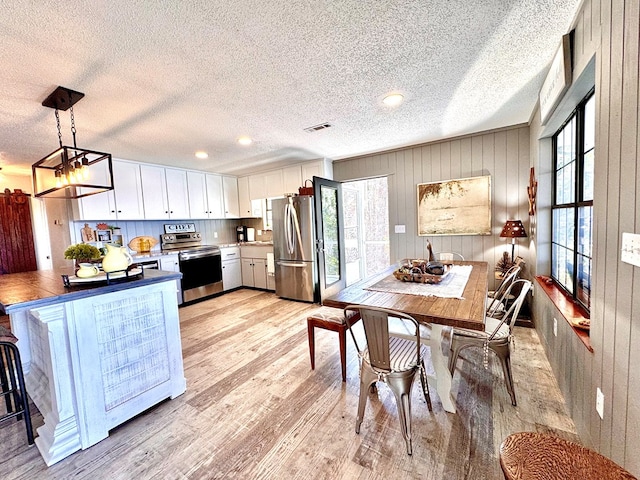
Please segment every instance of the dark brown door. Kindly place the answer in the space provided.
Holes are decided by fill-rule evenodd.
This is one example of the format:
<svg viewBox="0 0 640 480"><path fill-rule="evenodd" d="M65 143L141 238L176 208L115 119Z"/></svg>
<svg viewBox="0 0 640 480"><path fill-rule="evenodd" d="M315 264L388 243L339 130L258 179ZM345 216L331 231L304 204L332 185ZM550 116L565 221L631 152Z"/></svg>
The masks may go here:
<svg viewBox="0 0 640 480"><path fill-rule="evenodd" d="M16 273L37 270L29 197L17 189L13 194L7 188L4 193L0 194L0 274Z"/></svg>

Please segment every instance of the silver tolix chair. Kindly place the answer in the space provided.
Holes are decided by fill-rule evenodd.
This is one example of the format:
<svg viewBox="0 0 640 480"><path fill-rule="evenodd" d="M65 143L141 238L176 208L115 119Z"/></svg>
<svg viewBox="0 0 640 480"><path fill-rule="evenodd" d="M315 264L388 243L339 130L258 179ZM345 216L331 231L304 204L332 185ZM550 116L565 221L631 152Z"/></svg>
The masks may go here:
<svg viewBox="0 0 640 480"><path fill-rule="evenodd" d="M457 359L462 350L469 347L478 347L483 349L483 366L488 369L488 354L491 349L499 358L503 372L507 389L512 401L512 405L516 406L516 398L510 360L510 346L512 338L512 331L525 298L532 285L529 280L514 280L504 295L514 295L515 299L507 310L497 318L489 316L485 317L485 326L484 331L477 331L458 328L454 328L452 338L449 359L449 370L453 376ZM516 297L514 293L520 289Z"/></svg>
<svg viewBox="0 0 640 480"><path fill-rule="evenodd" d="M411 392L415 376L419 371L424 395L430 412L432 407L423 359L424 347L420 344L419 325L414 318L401 312L388 309L350 305L345 308L345 317L360 359L360 385L359 402L356 426L356 434L360 431L370 387L379 381L387 384L395 396L403 435L406 443L407 454L412 455L411 426ZM401 320L406 323L413 332L412 340L389 335L389 322L391 318L395 321ZM367 345L363 348L359 345L352 328L353 323L348 319L351 311L357 311L362 321Z"/></svg>

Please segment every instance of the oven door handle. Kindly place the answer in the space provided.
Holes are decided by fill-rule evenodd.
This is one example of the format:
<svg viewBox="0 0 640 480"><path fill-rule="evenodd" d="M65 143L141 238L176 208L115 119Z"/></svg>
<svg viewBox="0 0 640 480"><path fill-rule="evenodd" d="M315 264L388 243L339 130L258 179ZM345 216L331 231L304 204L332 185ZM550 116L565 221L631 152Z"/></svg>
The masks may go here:
<svg viewBox="0 0 640 480"><path fill-rule="evenodd" d="M221 254L219 253L203 252L200 252L196 253L180 253L179 256L179 260L181 261L185 261L202 258L207 257L221 256Z"/></svg>

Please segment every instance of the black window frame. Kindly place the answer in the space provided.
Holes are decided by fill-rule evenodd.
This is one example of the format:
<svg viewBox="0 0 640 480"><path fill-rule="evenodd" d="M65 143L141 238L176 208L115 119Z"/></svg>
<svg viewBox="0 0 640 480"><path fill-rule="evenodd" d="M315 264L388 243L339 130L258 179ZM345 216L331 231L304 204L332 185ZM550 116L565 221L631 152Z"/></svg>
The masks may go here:
<svg viewBox="0 0 640 480"><path fill-rule="evenodd" d="M585 174L585 155L594 150L594 164L595 162L595 137L593 147L585 152L585 108L588 102L594 99L595 89L592 89L580 102L566 120L554 134L552 138L553 158L553 183L551 209L551 277L559 288L577 304L589 314L593 273L593 197L589 200L584 200ZM575 160L574 197L572 201L564 203L556 203L558 199L558 137L569 123L575 119L575 145L576 149ZM555 223L555 210L573 210L573 228L571 284L572 290L556 276L555 266L556 262L555 245L561 245L555 242L555 232L558 227ZM591 216L589 224L591 229L589 236L591 243L589 250L590 256L581 255L589 260L588 289L587 287L588 302L584 302L580 295L586 290L578 288L579 282L579 273L580 239L585 237L580 232L580 221L579 216L580 210L585 207L590 207Z"/></svg>

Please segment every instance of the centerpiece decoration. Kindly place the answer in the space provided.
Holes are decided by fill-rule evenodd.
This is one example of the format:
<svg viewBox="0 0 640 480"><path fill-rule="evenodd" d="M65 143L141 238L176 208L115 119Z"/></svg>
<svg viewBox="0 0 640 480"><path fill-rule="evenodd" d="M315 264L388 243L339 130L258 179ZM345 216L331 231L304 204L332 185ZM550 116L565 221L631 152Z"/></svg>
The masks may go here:
<svg viewBox="0 0 640 480"><path fill-rule="evenodd" d="M435 260L435 256L433 252L432 245L428 239L426 243L427 256L428 260L411 260L403 263L400 268L394 271L394 276L399 280L410 282L424 283L428 283L432 284L439 283L444 279L449 272L450 266L446 266L442 263Z"/></svg>
<svg viewBox="0 0 640 480"><path fill-rule="evenodd" d="M64 251L64 258L75 260L75 270L78 271L80 263L90 263L94 260L101 258L100 250L96 247L92 245L84 243L79 243L77 244L71 245Z"/></svg>

